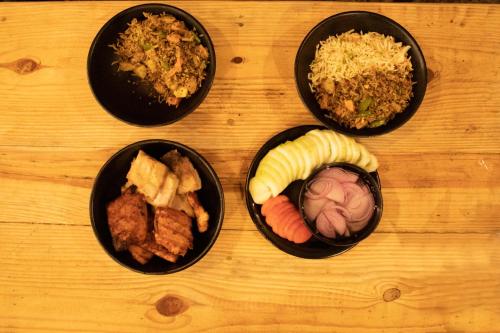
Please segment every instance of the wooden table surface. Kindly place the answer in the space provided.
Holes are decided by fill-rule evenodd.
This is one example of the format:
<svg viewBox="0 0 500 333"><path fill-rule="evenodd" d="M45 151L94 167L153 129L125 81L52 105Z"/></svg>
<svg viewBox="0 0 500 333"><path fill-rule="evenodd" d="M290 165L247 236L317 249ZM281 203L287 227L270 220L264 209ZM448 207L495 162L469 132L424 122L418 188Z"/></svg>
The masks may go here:
<svg viewBox="0 0 500 333"><path fill-rule="evenodd" d="M307 2L171 2L196 16L209 31L217 52L217 76L208 97L195 112L174 125L157 128L139 128L122 123L106 113L95 100L87 84L86 59L90 43L101 26L116 13L135 4L126 2L0 3L0 281L0 332L115 332L204 331L229 332L500 332L500 49L500 5L400 4ZM262 144L279 131L298 125L317 123L298 98L293 79L294 56L303 37L319 21L335 13L349 10L370 10L394 18L412 33L424 51L429 70L429 83L424 103L410 122L389 135L359 140L379 157L385 205L383 218L375 234L343 255L323 260L305 260L283 253L263 238L252 222L245 207L242 190L249 162ZM89 222L88 205L92 182L101 165L116 151L129 143L148 138L172 139L192 147L205 156L221 178L226 196L226 212L222 231L212 250L198 263L185 271L165 276L147 276L127 270L110 259L97 242ZM156 303L162 298L164 307L158 313Z"/></svg>

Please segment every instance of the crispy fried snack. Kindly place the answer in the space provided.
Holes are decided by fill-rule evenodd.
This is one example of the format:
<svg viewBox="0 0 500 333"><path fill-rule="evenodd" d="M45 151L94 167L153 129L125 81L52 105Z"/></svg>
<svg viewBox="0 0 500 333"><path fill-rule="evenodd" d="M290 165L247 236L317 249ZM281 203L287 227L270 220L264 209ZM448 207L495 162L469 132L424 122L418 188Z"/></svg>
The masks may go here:
<svg viewBox="0 0 500 333"><path fill-rule="evenodd" d="M141 246L137 245L129 245L128 249L132 256L135 260L142 264L146 264L154 255L154 253L149 251L142 247L140 247L144 245L141 244Z"/></svg>
<svg viewBox="0 0 500 333"><path fill-rule="evenodd" d="M170 205L177 191L179 180L176 175L172 172L163 164L140 150L137 156L132 162L130 169L127 175L128 185L132 184L137 186L138 191L144 194L147 200L147 202L156 207L166 207Z"/></svg>
<svg viewBox="0 0 500 333"><path fill-rule="evenodd" d="M170 206L170 208L185 212L189 217L194 218L195 216L193 209L193 208L189 203L187 199L187 195L185 194L177 194L174 198Z"/></svg>
<svg viewBox="0 0 500 333"><path fill-rule="evenodd" d="M177 190L178 194L184 194L188 192L193 192L198 190L202 188L201 180L198 173L192 164L189 158L181 156L181 154L176 150L171 150L162 157L161 159L175 174L179 180L179 184Z"/></svg>
<svg viewBox="0 0 500 333"><path fill-rule="evenodd" d="M153 253L158 256L168 261L175 263L178 259L178 255L173 254L164 247L158 244L152 239L148 239L145 243L141 244L141 247L146 250Z"/></svg>
<svg viewBox="0 0 500 333"><path fill-rule="evenodd" d="M136 192L129 188L119 197L108 204L107 209L108 224L110 229L115 250L119 251L126 250L130 244L137 244L145 241L148 231L148 215L145 197L141 194Z"/></svg>
<svg viewBox="0 0 500 333"><path fill-rule="evenodd" d="M209 215L202 206L199 201L196 193L195 192L191 192L187 194L187 200L189 203L193 208L196 219L197 224L199 232L204 232L208 229Z"/></svg>
<svg viewBox="0 0 500 333"><path fill-rule="evenodd" d="M156 242L164 247L173 254L184 256L188 249L192 249L193 245L193 236L191 230L191 224L192 226L191 218L186 214L177 210L169 208L158 208L155 213L154 226L154 237Z"/></svg>

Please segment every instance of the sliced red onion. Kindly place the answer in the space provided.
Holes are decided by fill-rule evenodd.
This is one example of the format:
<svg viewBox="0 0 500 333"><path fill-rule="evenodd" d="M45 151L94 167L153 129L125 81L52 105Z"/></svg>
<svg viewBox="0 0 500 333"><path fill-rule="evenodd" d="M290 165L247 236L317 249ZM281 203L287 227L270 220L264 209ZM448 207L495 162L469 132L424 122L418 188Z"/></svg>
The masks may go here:
<svg viewBox="0 0 500 333"><path fill-rule="evenodd" d="M350 236L354 232L361 230L367 225L374 212L374 198L368 186L364 183L360 181L358 175L354 173L346 171L340 168L330 168L320 172L309 185L308 190L305 195L304 206L304 210L305 214L310 221L316 220L317 230L326 237L334 238L338 235Z"/></svg>
<svg viewBox="0 0 500 333"><path fill-rule="evenodd" d="M323 181L318 179L314 179L309 185L308 189L305 196L308 198L313 199L317 199L326 197L326 195L331 189L332 184L331 183L327 181Z"/></svg>
<svg viewBox="0 0 500 333"><path fill-rule="evenodd" d="M320 213L317 218L316 221L316 227L319 232L326 237L332 238L336 238L336 234L334 226L330 223L328 219L324 213Z"/></svg>
<svg viewBox="0 0 500 333"><path fill-rule="evenodd" d="M355 183L358 179L359 178L357 174L350 172L343 170L345 169L337 168L329 168L320 172L317 176L320 177L332 178L336 180L341 183Z"/></svg>
<svg viewBox="0 0 500 333"><path fill-rule="evenodd" d="M331 201L325 198L317 199L310 199L306 197L304 201L304 212L306 216L310 221L314 221L315 220L322 209L324 205Z"/></svg>

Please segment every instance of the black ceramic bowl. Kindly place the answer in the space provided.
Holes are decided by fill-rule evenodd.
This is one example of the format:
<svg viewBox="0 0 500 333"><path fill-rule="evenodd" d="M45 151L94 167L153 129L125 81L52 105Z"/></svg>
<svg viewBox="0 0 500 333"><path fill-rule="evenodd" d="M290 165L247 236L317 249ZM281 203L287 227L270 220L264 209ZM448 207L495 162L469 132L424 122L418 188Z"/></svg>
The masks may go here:
<svg viewBox="0 0 500 333"><path fill-rule="evenodd" d="M316 238L325 243L330 245L345 246L356 244L370 235L377 227L382 216L383 206L383 202L379 177L377 172L369 173L355 165L347 163L332 163L330 164L326 164L314 171L303 183L300 191L298 204L302 217L313 234ZM358 175L360 181L367 185L374 199L375 206L372 216L365 227L361 230L353 234L349 237L339 237L334 239L323 236L317 229L315 221L312 221L307 218L304 209L304 199L309 185L319 172L333 167L340 168Z"/></svg>
<svg viewBox="0 0 500 333"><path fill-rule="evenodd" d="M156 126L169 124L179 120L195 110L208 94L215 76L216 62L214 47L206 29L193 16L178 8L163 4L145 4L129 8L117 14L106 23L97 34L90 48L87 66L89 84L97 100L105 110L117 118L130 124L145 126ZM170 106L163 102L159 102L151 87L143 83L130 72L117 72L118 65L113 63L116 59L114 51L109 45L114 44L119 34L125 31L133 18L144 20L143 12L156 14L167 13L183 21L189 29L195 28L200 37L201 42L209 51L209 62L206 69L206 77L195 94L188 98L182 100L178 107Z"/></svg>
<svg viewBox="0 0 500 333"><path fill-rule="evenodd" d="M272 149L288 140L293 140L305 134L309 131L315 129L325 129L325 126L311 125L304 125L286 130L274 136L262 146L255 156L249 168L246 181L245 192L245 198L248 211L254 223L263 236L279 249L289 254L299 257L310 259L318 259L338 255L353 247L355 245L349 245L345 246L339 245L331 245L321 241L314 237L302 244L297 244L282 238L273 232L271 227L265 222L265 218L261 213L261 205L254 202L249 191L249 180L254 177L258 166L263 157ZM304 181L298 180L289 185L283 192L295 205L298 210L300 191Z"/></svg>
<svg viewBox="0 0 500 333"><path fill-rule="evenodd" d="M427 70L425 60L422 52L416 41L409 32L396 22L384 16L375 13L362 11L353 11L338 14L327 18L314 27L307 35L300 46L295 59L295 78L298 92L303 102L313 115L326 126L340 133L353 136L368 136L384 134L396 129L408 121L415 113L419 107L424 97L427 83ZM348 128L327 117L327 112L321 109L314 95L310 89L308 77L310 66L315 57L316 46L322 41L333 35L341 34L353 29L358 32L376 32L394 37L396 41L410 46L409 54L413 68L413 94L408 107L383 126L372 128L355 129Z"/></svg>
<svg viewBox="0 0 500 333"><path fill-rule="evenodd" d="M115 261L128 268L135 271L150 274L166 274L180 271L192 265L201 259L209 250L215 242L221 228L224 215L224 204L223 189L215 172L206 160L197 152L179 143L163 140L146 140L131 144L114 154L104 165L99 172L95 180L90 199L90 216L93 229L98 240L104 249ZM184 156L188 157L198 172L202 181L202 189L197 192L200 201L210 216L208 231L200 234L194 226L193 233L194 240L193 249L189 250L184 257L180 257L176 263L171 263L155 256L145 265L140 264L134 260L128 251L120 252L115 251L112 244L112 240L107 221L106 205L120 195L120 187L126 183L126 177L132 161L141 149L151 156L158 159L164 154L172 149L176 149Z"/></svg>

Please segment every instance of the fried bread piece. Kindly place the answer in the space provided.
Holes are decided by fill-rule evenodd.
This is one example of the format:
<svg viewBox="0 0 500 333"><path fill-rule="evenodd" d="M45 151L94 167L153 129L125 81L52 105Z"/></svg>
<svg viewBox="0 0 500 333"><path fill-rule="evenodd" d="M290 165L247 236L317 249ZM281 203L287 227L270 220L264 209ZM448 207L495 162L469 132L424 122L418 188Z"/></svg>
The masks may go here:
<svg viewBox="0 0 500 333"><path fill-rule="evenodd" d="M132 256L135 260L142 264L146 264L153 256L155 254L138 245L129 245L128 249Z"/></svg>
<svg viewBox="0 0 500 333"><path fill-rule="evenodd" d="M188 157L184 157L176 150L171 150L162 157L161 159L175 174L179 180L179 185L177 191L180 195L189 192L193 192L198 190L202 188L201 180L198 173L194 167Z"/></svg>
<svg viewBox="0 0 500 333"><path fill-rule="evenodd" d="M147 200L147 202L156 207L165 207L169 205L175 196L179 182L179 178L163 164L140 150L137 156L132 162L130 169L127 175L128 184L132 184L137 186L138 191L144 194Z"/></svg>
<svg viewBox="0 0 500 333"><path fill-rule="evenodd" d="M158 244L152 239L148 239L145 243L141 244L141 247L146 250L153 253L158 256L170 262L176 263L178 256L170 252L165 248L162 246Z"/></svg>
<svg viewBox="0 0 500 333"><path fill-rule="evenodd" d="M170 206L170 208L171 208L185 212L189 217L193 218L195 217L194 212L192 207L187 200L187 195L185 194L177 194L174 198Z"/></svg>
<svg viewBox="0 0 500 333"><path fill-rule="evenodd" d="M176 255L184 256L188 249L192 249L193 243L193 236L191 230L192 221L190 217L186 214L184 212L169 208L158 208L155 213L154 224L154 236L156 243L163 246L170 252Z"/></svg>
<svg viewBox="0 0 500 333"><path fill-rule="evenodd" d="M108 223L112 237L114 249L118 251L126 250L130 244L138 244L144 242L148 233L148 214L146 200L142 194L135 192L129 188L119 197L111 202L107 206L107 213Z"/></svg>
<svg viewBox="0 0 500 333"><path fill-rule="evenodd" d="M196 219L197 224L199 232L205 232L208 228L209 215L205 210L199 201L196 193L194 192L189 192L187 195L187 200L189 203L193 208Z"/></svg>

